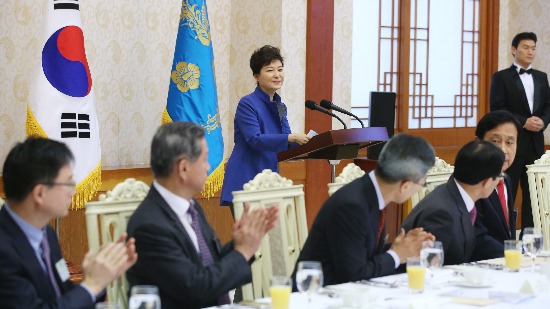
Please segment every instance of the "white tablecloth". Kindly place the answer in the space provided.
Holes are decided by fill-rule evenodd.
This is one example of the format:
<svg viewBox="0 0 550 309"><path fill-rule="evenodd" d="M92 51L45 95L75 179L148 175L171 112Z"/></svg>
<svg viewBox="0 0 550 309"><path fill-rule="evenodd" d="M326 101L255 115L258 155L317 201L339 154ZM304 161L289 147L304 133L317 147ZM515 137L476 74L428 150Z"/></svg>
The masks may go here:
<svg viewBox="0 0 550 309"><path fill-rule="evenodd" d="M501 301L480 307L481 306L468 305L455 303L451 297L441 295L452 292L463 294L462 299L482 298L487 297L490 292L518 293L528 278L534 274L523 268L519 273L512 273L502 270L496 270L484 269L490 278L489 286L481 288L475 287L463 287L456 285L458 281L465 280L450 269L445 269L440 271L432 282L428 282L424 292L417 294L410 293L408 290L406 273L374 279L379 281L392 282L398 281L400 285L396 288L365 286L358 283L352 283L336 286L340 290L359 286L366 290L367 300L361 308L405 308L409 309L470 308L504 309L509 308L548 308L550 304L550 292L543 293L516 303ZM290 309L339 309L350 308L343 305L343 299L337 293L328 293L336 290L327 286L322 293L313 296L312 303L308 304L306 295L298 293L292 293L290 301ZM256 301L265 303L268 309L270 300L267 298ZM233 308L247 308L240 306L236 306ZM232 306L223 306L228 309Z"/></svg>

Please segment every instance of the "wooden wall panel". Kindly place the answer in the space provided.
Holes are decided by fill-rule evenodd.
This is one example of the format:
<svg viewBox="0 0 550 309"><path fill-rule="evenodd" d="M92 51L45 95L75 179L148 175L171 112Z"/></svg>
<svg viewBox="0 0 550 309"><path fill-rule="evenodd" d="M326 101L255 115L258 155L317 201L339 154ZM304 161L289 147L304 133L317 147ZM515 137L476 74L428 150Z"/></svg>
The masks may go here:
<svg viewBox="0 0 550 309"><path fill-rule="evenodd" d="M318 103L323 99L332 100L333 64L334 1L335 0L308 0L307 15L306 60L306 100L312 100ZM326 184L330 181L331 172L330 166L326 160L307 160L306 165L307 182L305 191L307 218L310 227L319 209L328 196ZM305 131L314 130L318 133L322 133L332 129L332 118L322 113L306 109L305 120Z"/></svg>

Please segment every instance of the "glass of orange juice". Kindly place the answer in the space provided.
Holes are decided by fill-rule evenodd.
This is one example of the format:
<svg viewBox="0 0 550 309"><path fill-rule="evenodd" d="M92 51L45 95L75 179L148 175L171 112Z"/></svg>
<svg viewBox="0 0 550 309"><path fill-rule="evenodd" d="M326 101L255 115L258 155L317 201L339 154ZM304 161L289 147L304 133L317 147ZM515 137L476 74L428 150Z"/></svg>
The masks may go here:
<svg viewBox="0 0 550 309"><path fill-rule="evenodd" d="M272 303L271 309L289 309L289 302L291 291L292 283L292 279L287 277L281 276L275 276L270 278L270 295Z"/></svg>
<svg viewBox="0 0 550 309"><path fill-rule="evenodd" d="M413 293L421 293L424 291L425 283L426 267L420 257L408 257L407 260L407 267L406 267L408 278L409 291Z"/></svg>
<svg viewBox="0 0 550 309"><path fill-rule="evenodd" d="M509 271L514 272L518 272L520 268L521 263L522 241L516 240L504 240L504 246L505 266Z"/></svg>

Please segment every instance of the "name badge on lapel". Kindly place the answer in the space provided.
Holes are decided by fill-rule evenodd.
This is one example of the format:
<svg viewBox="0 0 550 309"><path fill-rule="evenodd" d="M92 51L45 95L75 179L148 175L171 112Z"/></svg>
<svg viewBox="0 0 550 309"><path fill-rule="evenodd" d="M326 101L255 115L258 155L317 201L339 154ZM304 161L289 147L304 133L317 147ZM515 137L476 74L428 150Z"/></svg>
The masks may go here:
<svg viewBox="0 0 550 309"><path fill-rule="evenodd" d="M62 282L63 282L67 281L70 277L70 273L65 260L63 259L65 258L61 258L58 262L55 263L55 266L58 274Z"/></svg>

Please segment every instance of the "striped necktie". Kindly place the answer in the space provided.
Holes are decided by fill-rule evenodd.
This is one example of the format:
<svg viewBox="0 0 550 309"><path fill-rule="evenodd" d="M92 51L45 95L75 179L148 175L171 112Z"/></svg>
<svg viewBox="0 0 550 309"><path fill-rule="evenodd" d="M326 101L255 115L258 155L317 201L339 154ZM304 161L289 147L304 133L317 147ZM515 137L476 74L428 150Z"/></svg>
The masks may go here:
<svg viewBox="0 0 550 309"><path fill-rule="evenodd" d="M47 233L48 232L44 231L44 235L41 244L41 257L46 267L46 272L53 289L56 295L56 298L59 298L61 295L60 289L59 287L53 271L51 260L51 253L50 248L47 237Z"/></svg>
<svg viewBox="0 0 550 309"><path fill-rule="evenodd" d="M207 266L214 263L214 260L211 252L203 235L199 220L198 213L195 208L193 200L190 204L187 212L191 215L192 221L192 227L196 235L203 266ZM227 293L221 295L218 299L218 305L230 304L229 294Z"/></svg>
<svg viewBox="0 0 550 309"><path fill-rule="evenodd" d="M380 244L380 240L382 235L383 228L384 230L386 212L386 208L383 208L385 209L379 211L379 222L377 238L377 246L381 245Z"/></svg>

